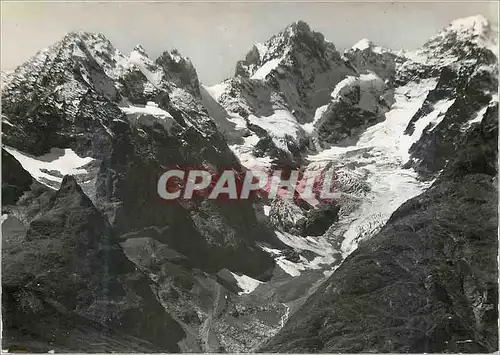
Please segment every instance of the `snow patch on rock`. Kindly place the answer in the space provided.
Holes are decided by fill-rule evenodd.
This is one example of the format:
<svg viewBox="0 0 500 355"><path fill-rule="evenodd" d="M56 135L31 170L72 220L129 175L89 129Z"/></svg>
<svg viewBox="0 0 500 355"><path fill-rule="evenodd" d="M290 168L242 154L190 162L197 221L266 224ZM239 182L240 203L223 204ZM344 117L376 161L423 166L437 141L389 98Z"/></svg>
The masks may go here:
<svg viewBox="0 0 500 355"><path fill-rule="evenodd" d="M147 114L155 116L162 119L168 118L172 118L172 116L166 111L158 107L159 106L155 103L150 101L148 101L146 105L144 107L136 106L121 107L120 109L126 114Z"/></svg>
<svg viewBox="0 0 500 355"><path fill-rule="evenodd" d="M243 291L238 293L241 295L242 294L248 294L254 291L259 285L264 283L260 281L243 274L241 275L231 272L231 273L236 280L238 287L242 289Z"/></svg>
<svg viewBox="0 0 500 355"><path fill-rule="evenodd" d="M416 121L414 129L413 134L409 135L405 135L400 139L401 148L404 153L407 153L411 146L420 139L424 130L428 129L431 131L441 122L450 106L454 103L455 99L450 100L441 100L433 105L433 111ZM409 159L409 154L404 156Z"/></svg>
<svg viewBox="0 0 500 355"><path fill-rule="evenodd" d="M47 184L47 180L58 185L62 182L63 176L68 175L79 175L86 174L89 172L82 167L95 160L90 157L79 157L72 149L66 148L67 149L52 148L50 153L37 157L32 156L10 147L5 146L4 149L12 155L32 177L41 183L49 187L54 188L54 186Z"/></svg>
<svg viewBox="0 0 500 355"><path fill-rule="evenodd" d="M243 138L243 144L238 144L230 145L229 147L234 153L238 158L243 166L249 169L260 168L270 168L272 161L269 156L257 157L253 154L253 150L255 146L259 141L259 137L254 134Z"/></svg>
<svg viewBox="0 0 500 355"><path fill-rule="evenodd" d="M315 129L315 125L326 111L327 110L329 105L327 104L322 106L321 106L316 109L314 117L312 122L307 123L302 126L305 132L306 132L311 135L313 134Z"/></svg>
<svg viewBox="0 0 500 355"><path fill-rule="evenodd" d="M151 126L156 123L160 123L169 132L174 122L173 118L170 113L158 107L156 103L150 101L144 106L135 106L131 105L126 107L119 107L127 116L132 124L137 124L147 126Z"/></svg>
<svg viewBox="0 0 500 355"><path fill-rule="evenodd" d="M161 85L163 78L163 73L160 71L151 71L155 66L141 51L135 50L131 52L129 59L132 64L136 65L148 80L152 84L157 87Z"/></svg>
<svg viewBox="0 0 500 355"><path fill-rule="evenodd" d="M380 98L383 94L386 86L383 80L377 75L375 73L369 72L370 73L360 75L359 77L349 76L339 82L332 92L331 96L333 100L346 100L351 102L364 110L372 112L377 112L380 104ZM357 102L352 101L357 99Z"/></svg>
<svg viewBox="0 0 500 355"><path fill-rule="evenodd" d="M265 78L271 71L277 68L281 60L281 58L276 58L278 59L274 59L270 60L264 64L258 69L255 72L251 77L251 79L261 80Z"/></svg>
<svg viewBox="0 0 500 355"><path fill-rule="evenodd" d="M277 264L292 277L299 276L303 270L310 269L319 269L323 266L332 264L336 261L335 252L336 252L332 245L324 238L305 237L296 236L289 233L279 231L275 231L277 237L282 242L293 249L299 251L310 251L318 255L314 259L310 261L300 255L300 262L293 262L285 258L285 256L280 256L276 258Z"/></svg>
<svg viewBox="0 0 500 355"><path fill-rule="evenodd" d="M248 119L250 123L256 124L270 133L274 137L279 138L283 138L287 135L294 138L298 138L303 130L291 112L287 110L276 110L272 115L268 116L258 117L253 115L249 115Z"/></svg>

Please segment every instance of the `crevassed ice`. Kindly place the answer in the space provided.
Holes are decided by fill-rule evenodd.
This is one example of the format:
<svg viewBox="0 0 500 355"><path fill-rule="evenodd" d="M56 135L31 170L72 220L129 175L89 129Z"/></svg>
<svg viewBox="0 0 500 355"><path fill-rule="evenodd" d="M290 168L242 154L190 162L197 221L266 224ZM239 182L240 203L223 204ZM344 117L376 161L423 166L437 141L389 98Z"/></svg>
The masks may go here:
<svg viewBox="0 0 500 355"><path fill-rule="evenodd" d="M310 261L300 255L300 262L293 262L285 259L285 256L278 256L276 259L277 265L288 274L293 277L299 276L303 270L310 269L320 269L322 265L329 265L334 263L336 259L333 255L336 251L331 244L324 238L300 237L285 232L275 231L276 235L280 241L295 250L306 250L314 252L317 256L312 260ZM264 248L262 249L272 254L274 254Z"/></svg>
<svg viewBox="0 0 500 355"><path fill-rule="evenodd" d="M339 250L333 247L325 237L315 238L305 238L293 236L287 233L275 232L279 239L284 243L297 250L311 250L319 255L309 263L305 260L295 263L281 257L277 257L277 264L291 276L299 276L302 270L319 267L323 264L330 265L335 262L337 253L341 253L342 260L357 248L360 239L373 234L383 225L394 211L404 202L422 192L430 184L418 182L415 171L401 168L408 157L407 148L410 140L419 140L421 132L419 128L411 137L403 134L410 120L423 103L429 91L436 87L436 79L430 79L397 88L395 92L395 103L390 111L386 113L386 120L368 128L361 136L356 145L345 147L334 147L307 157L310 162L307 170L319 170L331 163L340 168L350 162L356 162L360 164L359 170L363 172L371 189L361 201L361 205L354 211L337 222L333 237L342 241ZM437 106L433 118L437 119L450 101ZM367 150L369 155L365 157Z"/></svg>

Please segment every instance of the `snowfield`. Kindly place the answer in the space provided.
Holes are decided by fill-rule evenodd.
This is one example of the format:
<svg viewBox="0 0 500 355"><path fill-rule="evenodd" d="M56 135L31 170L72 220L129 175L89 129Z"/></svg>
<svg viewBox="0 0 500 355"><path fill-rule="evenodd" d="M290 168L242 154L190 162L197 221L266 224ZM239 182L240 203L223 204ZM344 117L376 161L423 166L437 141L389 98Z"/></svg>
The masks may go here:
<svg viewBox="0 0 500 355"><path fill-rule="evenodd" d="M286 136L289 136L296 140L297 140L301 137L305 136L305 132L301 125L299 125L295 117L287 110L276 110L272 115L265 117L258 117L253 115L249 115L248 120L251 123L259 126L268 132L276 146L282 150L289 151L285 140Z"/></svg>
<svg viewBox="0 0 500 355"><path fill-rule="evenodd" d="M228 146L235 154L239 159L243 166L247 167L249 169L258 169L267 168L271 166L272 161L269 156L257 157L254 156L253 151L254 146L258 143L259 139L257 135L254 134L247 137L243 138L243 144L237 144Z"/></svg>
<svg viewBox="0 0 500 355"><path fill-rule="evenodd" d="M126 114L147 114L155 116L162 119L167 118L172 118L172 116L166 111L158 107L158 105L153 102L148 101L145 107L133 106L123 107L119 108Z"/></svg>
<svg viewBox="0 0 500 355"><path fill-rule="evenodd" d="M205 90L217 101L219 101L222 95L229 86L229 84L224 82L222 83L211 86L204 86Z"/></svg>
<svg viewBox="0 0 500 355"><path fill-rule="evenodd" d="M5 150L12 155L33 178L43 184L53 189L54 185L59 186L62 181L64 175L79 175L86 174L89 172L82 167L95 160L90 157L80 157L72 150L68 148L64 149L52 148L50 153L37 157L32 156L7 146L3 146Z"/></svg>

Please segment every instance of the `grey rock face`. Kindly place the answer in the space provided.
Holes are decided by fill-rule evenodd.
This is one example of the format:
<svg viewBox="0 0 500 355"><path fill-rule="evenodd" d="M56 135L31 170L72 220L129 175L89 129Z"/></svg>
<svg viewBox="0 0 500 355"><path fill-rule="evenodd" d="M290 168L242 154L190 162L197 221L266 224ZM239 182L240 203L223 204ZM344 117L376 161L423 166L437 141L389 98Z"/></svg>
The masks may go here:
<svg viewBox="0 0 500 355"><path fill-rule="evenodd" d="M471 56L470 63L466 59L466 63L442 68L436 88L430 92L423 106L415 115L407 128L407 132L411 133L414 128L415 122L428 114L434 105L441 103L445 100L454 100L442 119L437 126L425 128L421 137L410 149L412 159L408 165L416 169L425 177L432 177L445 166L448 161L456 154L458 142L462 139L465 133L470 126L469 122L476 118L480 119L485 115L493 95L496 93L498 84L498 69L495 63L489 59L483 60L482 51L478 49L477 56ZM485 58L492 58L488 54Z"/></svg>
<svg viewBox="0 0 500 355"><path fill-rule="evenodd" d="M33 182L33 179L29 173L23 169L20 163L10 154L3 149L2 150L2 200L4 205L15 204L25 191L29 190Z"/></svg>
<svg viewBox="0 0 500 355"><path fill-rule="evenodd" d="M181 56L177 50L173 50L171 53L165 52L156 60L156 64L162 67L165 73L167 73L167 79L177 85L177 86L185 89L195 96L200 97L200 91L198 78L196 70L189 59Z"/></svg>
<svg viewBox="0 0 500 355"><path fill-rule="evenodd" d="M393 81L396 75L396 66L405 59L391 51L380 48L375 46L371 43L369 47L361 49L349 49L344 53L345 57L349 59L350 63L361 73L369 71L376 73L380 77L389 82Z"/></svg>

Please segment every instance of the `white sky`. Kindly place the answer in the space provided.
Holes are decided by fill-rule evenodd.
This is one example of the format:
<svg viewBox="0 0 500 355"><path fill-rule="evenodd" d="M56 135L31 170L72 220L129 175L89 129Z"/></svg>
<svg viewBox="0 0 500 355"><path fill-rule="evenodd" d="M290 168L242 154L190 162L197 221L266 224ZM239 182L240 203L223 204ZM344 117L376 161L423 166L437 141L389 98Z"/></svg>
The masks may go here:
<svg viewBox="0 0 500 355"><path fill-rule="evenodd" d="M66 33L73 30L83 30L101 32L108 37L117 48L126 53L131 51L136 44L142 44L151 57L156 58L163 50L176 48L193 61L202 82L207 85L211 85L233 75L236 61L242 58L255 42L262 42L294 21L304 20L315 30L321 32L340 49L351 46L364 36L379 44L392 48L415 49L454 19L478 14L482 14L498 27L498 2L402 2L390 3L316 2L308 1L289 3L278 2L266 3L236 2L214 3L192 2L146 3L116 2L98 3L69 1L65 2L1 2L1 14L2 44L2 70L13 69L41 49L57 41Z"/></svg>

